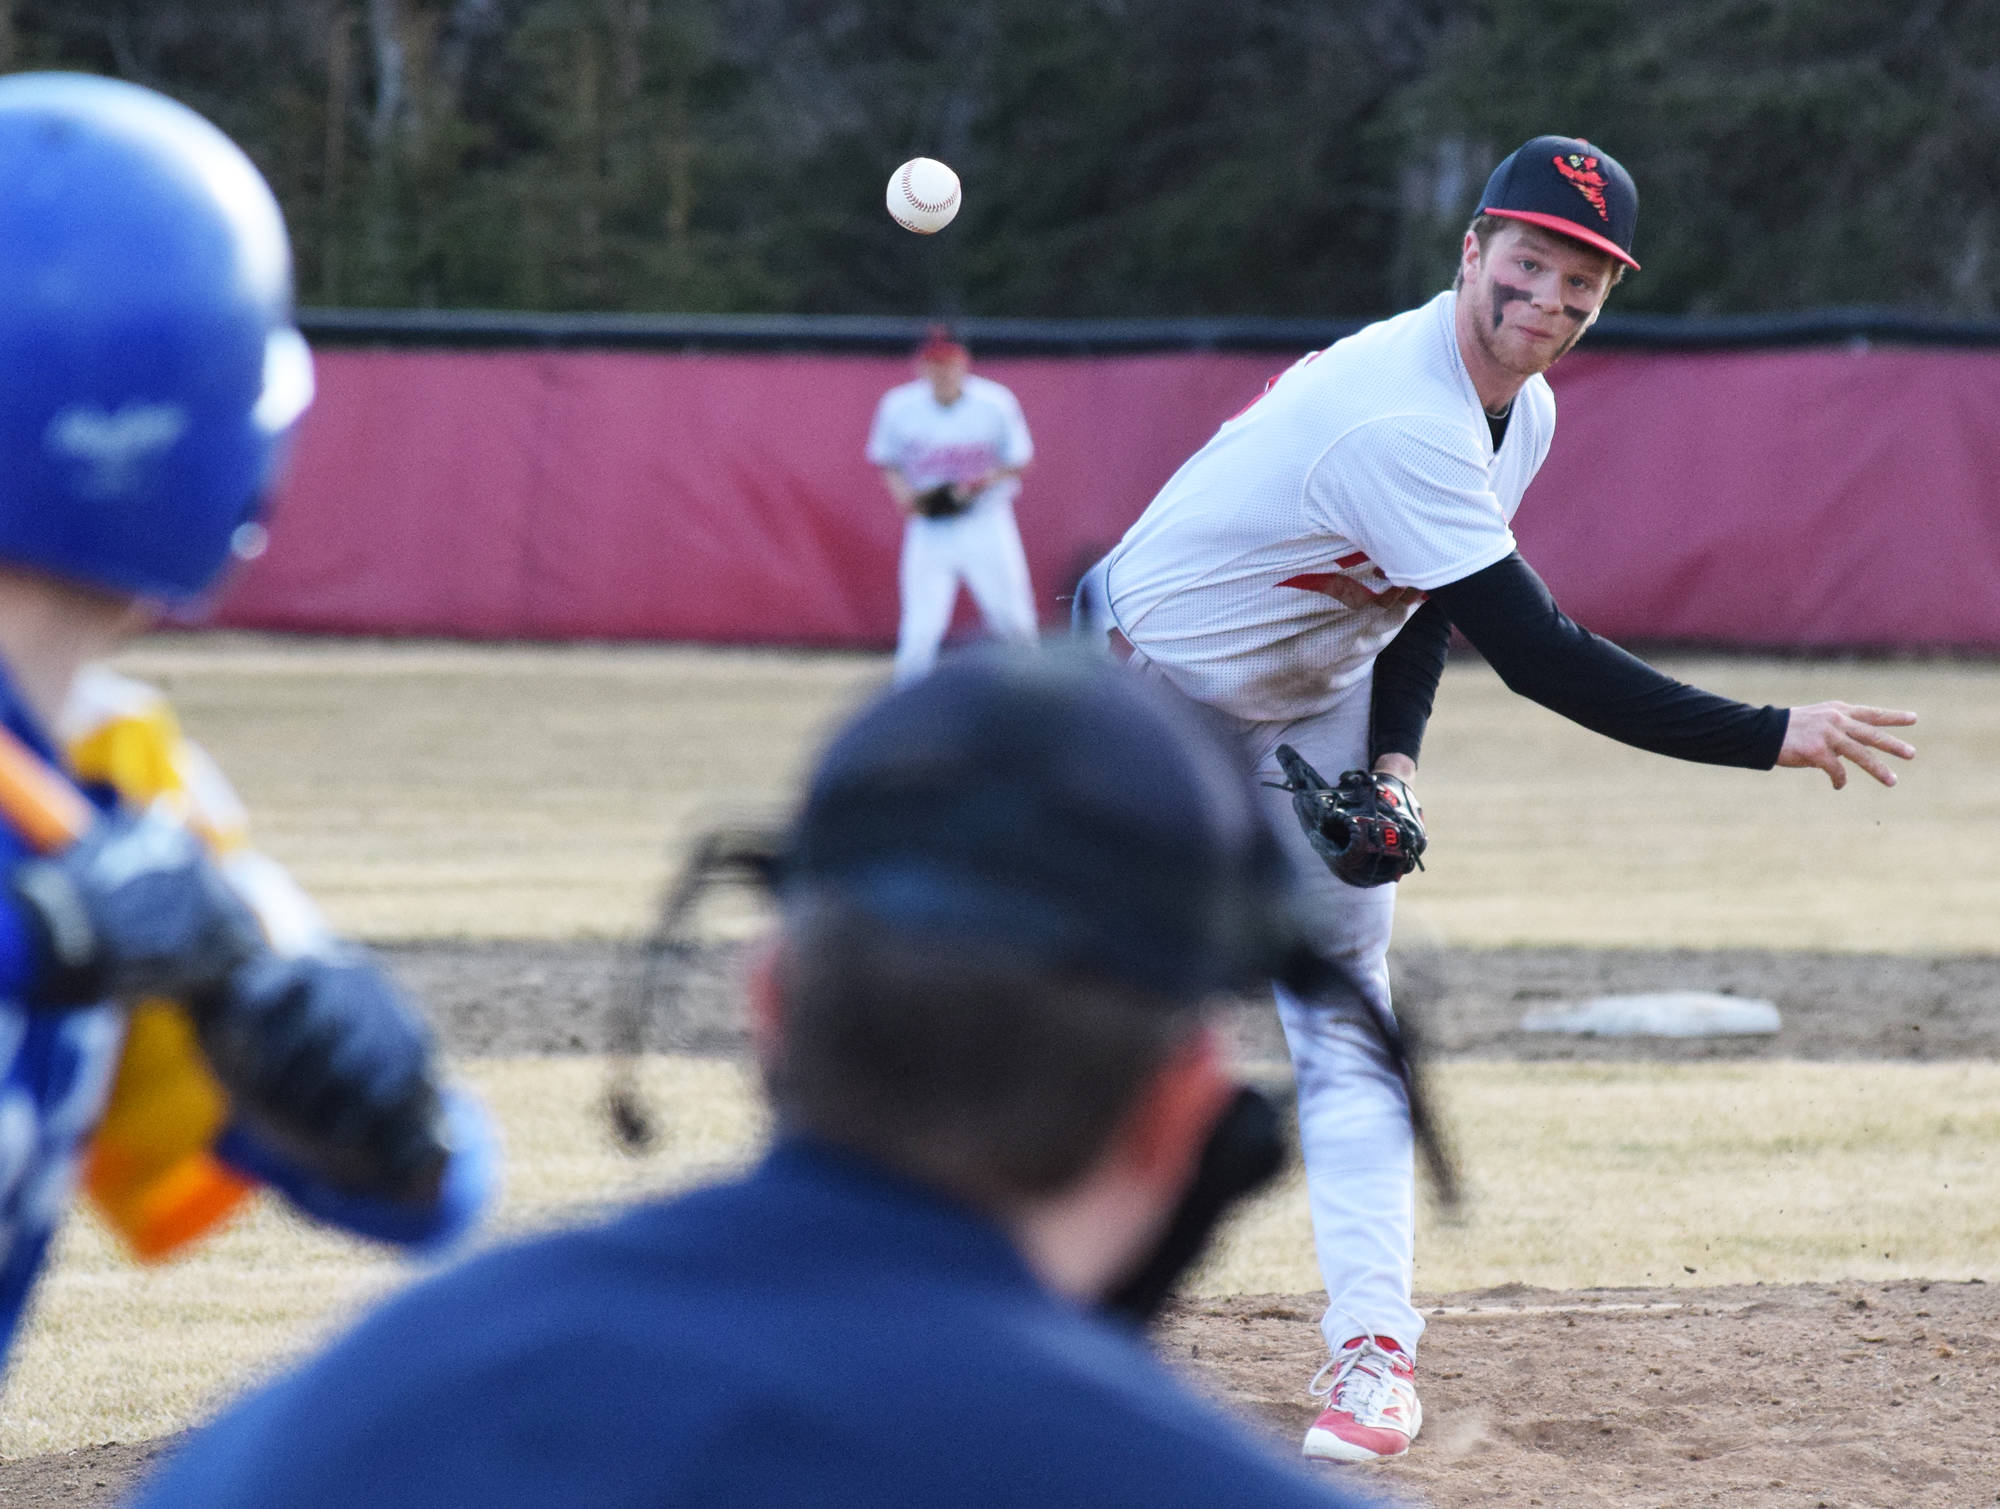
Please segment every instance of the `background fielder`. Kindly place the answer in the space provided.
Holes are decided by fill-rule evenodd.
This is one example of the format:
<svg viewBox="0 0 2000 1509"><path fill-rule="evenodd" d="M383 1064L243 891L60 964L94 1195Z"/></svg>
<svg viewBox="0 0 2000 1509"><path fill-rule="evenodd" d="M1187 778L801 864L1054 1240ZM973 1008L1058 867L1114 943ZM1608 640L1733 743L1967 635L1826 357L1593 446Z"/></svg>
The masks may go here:
<svg viewBox="0 0 2000 1509"><path fill-rule="evenodd" d="M1021 473L1033 457L1032 441L1017 399L1005 386L969 373L969 352L938 327L917 354L920 376L887 392L878 404L867 446L867 459L879 468L892 498L908 514L899 568L901 615L894 671L896 681L907 681L929 670L949 624L961 580L970 591L992 633L1007 641L1030 642L1036 637L1037 619L1026 560L1012 508Z"/></svg>
<svg viewBox="0 0 2000 1509"><path fill-rule="evenodd" d="M1895 780L1876 750L1909 759L1911 747L1880 730L1915 715L1834 703L1791 709L1751 707L1675 682L1568 620L1515 549L1510 522L1553 439L1555 398L1540 373L1576 343L1632 260L1637 193L1621 165L1581 139L1536 137L1496 168L1464 239L1455 290L1301 360L1182 466L1078 595L1106 612L1096 627L1138 670L1231 717L1269 783L1283 780L1273 751L1287 742L1329 778L1357 767L1412 777L1452 626L1458 627L1513 689L1607 736L1679 758L1752 768L1816 765L1839 787L1850 759L1887 785ZM1333 1358L1314 1388L1330 1397L1304 1442L1307 1455L1357 1461L1402 1453L1422 1425L1413 1364L1424 1321L1410 1303L1415 1195L1402 1090L1366 1033L1279 990L1278 1005L1295 1067L1316 1248L1330 1303L1322 1327ZM1393 887L1349 887L1318 866L1297 824L1281 824L1316 881L1319 942L1387 998ZM1290 806L1285 792L1267 791L1276 818Z"/></svg>

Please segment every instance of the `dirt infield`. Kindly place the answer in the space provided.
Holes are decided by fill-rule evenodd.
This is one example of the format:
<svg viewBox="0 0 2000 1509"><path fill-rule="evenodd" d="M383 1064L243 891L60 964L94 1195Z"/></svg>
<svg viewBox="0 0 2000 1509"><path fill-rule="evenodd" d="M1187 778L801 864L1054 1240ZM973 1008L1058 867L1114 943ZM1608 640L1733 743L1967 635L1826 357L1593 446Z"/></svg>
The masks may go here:
<svg viewBox="0 0 2000 1509"><path fill-rule="evenodd" d="M1789 1286L1699 1290L1504 1290L1429 1298L1422 1372L1426 1427L1406 1462L1342 1476L1384 1496L1451 1509L1475 1505L1619 1506L1636 1509L1723 1504L1761 1509L1958 1506L1995 1503L2000 1451L2000 1305L1989 1286L1908 1283L1888 1286ZM1290 1450L1308 1417L1296 1387L1320 1363L1310 1298L1248 1296L1184 1307L1165 1330L1164 1349Z"/></svg>
<svg viewBox="0 0 2000 1509"><path fill-rule="evenodd" d="M1396 950L1399 1008L1420 1026L1427 1049L1443 1057L1665 1061L1718 1058L1945 1060L2000 1057L2000 960L1976 956L1936 957L1752 950L1518 949ZM449 1051L470 1056L609 1051L614 1046L612 1008L636 978L636 954L628 944L523 942L398 944L387 951L399 976L427 1005ZM1772 1000L1784 1022L1777 1036L1677 1041L1592 1039L1523 1032L1520 1017L1531 1007L1607 994L1669 989L1709 990ZM733 1054L743 1047L743 1031L733 987L734 949L718 946L701 951L692 970L676 976L649 1019L645 1046L656 1051ZM1285 1055L1274 1015L1254 1000L1231 1017L1242 1055L1273 1062Z"/></svg>

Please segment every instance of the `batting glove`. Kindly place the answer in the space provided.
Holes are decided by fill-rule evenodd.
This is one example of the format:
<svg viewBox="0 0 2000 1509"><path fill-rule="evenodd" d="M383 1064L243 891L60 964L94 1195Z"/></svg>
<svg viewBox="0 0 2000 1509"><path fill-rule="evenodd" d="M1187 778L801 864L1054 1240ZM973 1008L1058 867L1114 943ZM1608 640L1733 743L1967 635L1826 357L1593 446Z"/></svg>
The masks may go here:
<svg viewBox="0 0 2000 1509"><path fill-rule="evenodd" d="M228 884L202 844L186 827L157 809L139 814L112 814L101 819L84 838L60 854L21 862L10 877L9 890L28 937L28 964L23 999L32 1006L65 1007L153 996L182 998L213 989L265 945L256 917Z"/></svg>
<svg viewBox="0 0 2000 1509"><path fill-rule="evenodd" d="M331 956L287 958L268 953L237 969L222 989L194 1003L195 1020L206 1054L241 1116L260 1139L338 1189L416 1205L433 1201L450 1153L428 1029L394 984L364 950L348 947Z"/></svg>

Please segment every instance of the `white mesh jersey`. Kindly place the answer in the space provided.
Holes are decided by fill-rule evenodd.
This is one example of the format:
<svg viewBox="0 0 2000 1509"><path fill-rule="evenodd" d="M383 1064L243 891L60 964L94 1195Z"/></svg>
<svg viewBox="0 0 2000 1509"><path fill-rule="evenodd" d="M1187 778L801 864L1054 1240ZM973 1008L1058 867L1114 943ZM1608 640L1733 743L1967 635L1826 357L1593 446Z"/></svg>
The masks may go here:
<svg viewBox="0 0 2000 1509"><path fill-rule="evenodd" d="M1531 378L1516 397L1498 454L1454 332L1455 295L1448 291L1417 309L1373 325L1294 364L1176 471L1106 562L1106 588L1111 612L1124 635L1186 693L1243 719L1286 720L1323 712L1360 678L1432 588L1450 583L1501 560L1515 548L1510 521L1551 445L1555 418L1554 394L1541 376Z"/></svg>
<svg viewBox="0 0 2000 1509"><path fill-rule="evenodd" d="M944 484L970 481L997 469L1024 467L1033 457L1033 445L1019 404L1012 392L1000 383L967 374L960 397L949 406L939 404L928 380L918 379L890 389L879 402L869 436L866 456L874 466L895 468L914 489L922 491ZM974 507L1010 502L1019 490L1018 479L1007 478L982 491Z"/></svg>

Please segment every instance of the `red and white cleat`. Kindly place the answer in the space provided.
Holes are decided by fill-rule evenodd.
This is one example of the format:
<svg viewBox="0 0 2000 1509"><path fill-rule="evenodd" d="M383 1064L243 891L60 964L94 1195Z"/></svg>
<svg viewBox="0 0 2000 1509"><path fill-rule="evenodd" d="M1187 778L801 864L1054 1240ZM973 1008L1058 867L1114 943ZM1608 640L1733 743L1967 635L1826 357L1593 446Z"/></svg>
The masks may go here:
<svg viewBox="0 0 2000 1509"><path fill-rule="evenodd" d="M1309 1392L1327 1400L1326 1406L1306 1434L1302 1452L1309 1459L1349 1462L1367 1462L1404 1454L1421 1428L1422 1414L1415 1387L1413 1359L1391 1337L1356 1337L1315 1376Z"/></svg>

